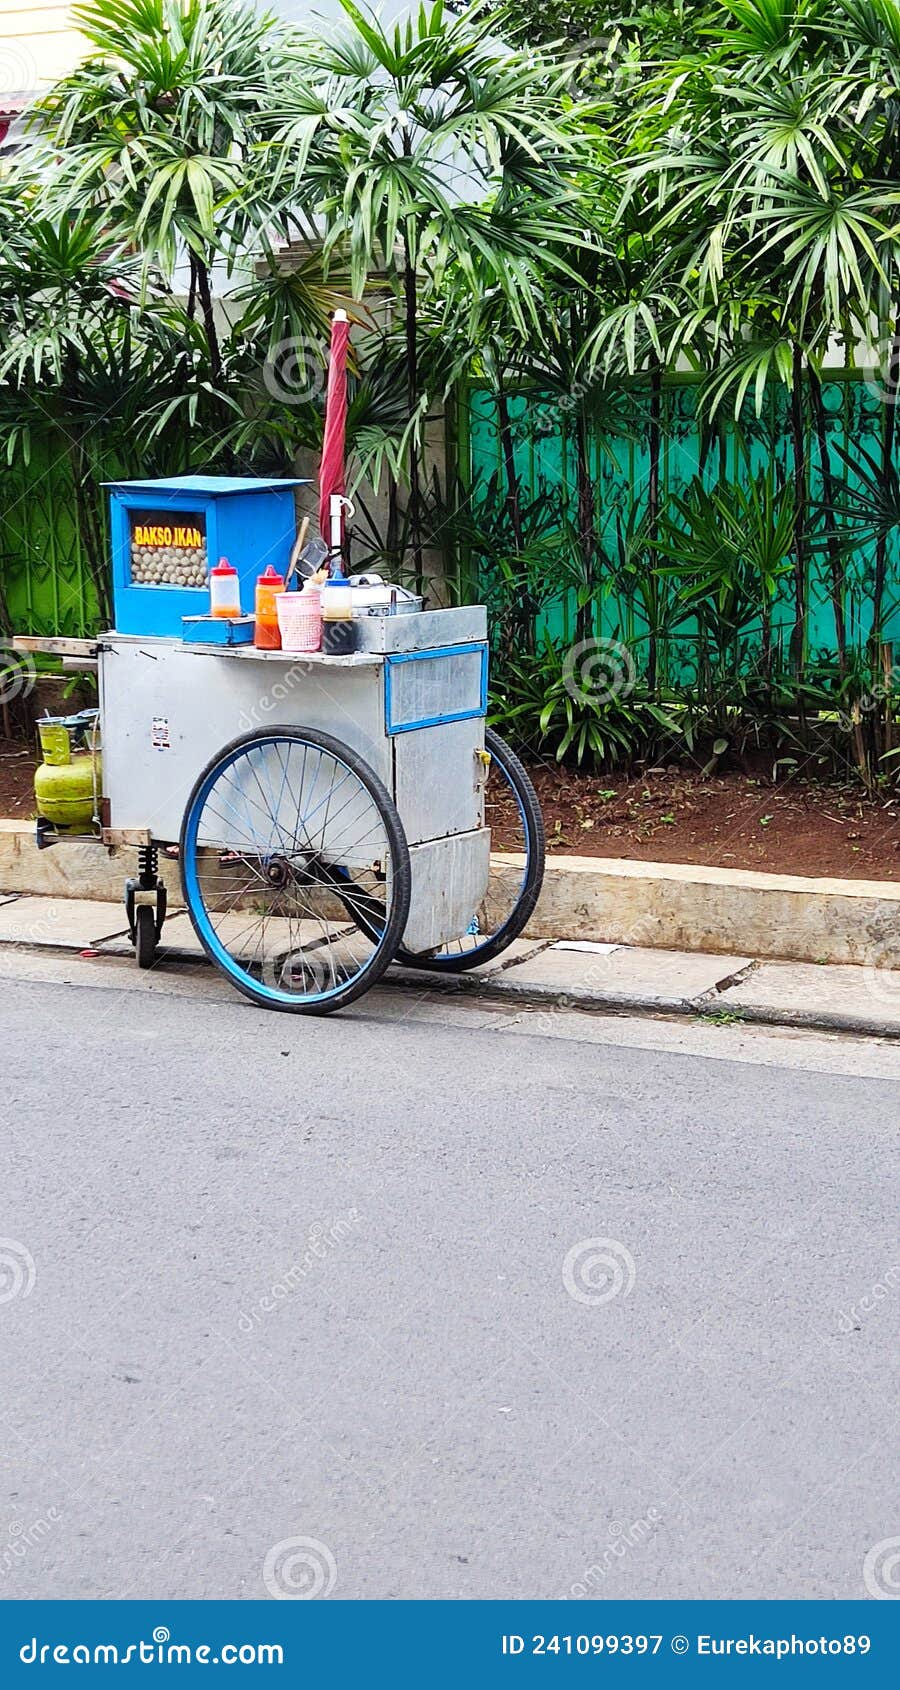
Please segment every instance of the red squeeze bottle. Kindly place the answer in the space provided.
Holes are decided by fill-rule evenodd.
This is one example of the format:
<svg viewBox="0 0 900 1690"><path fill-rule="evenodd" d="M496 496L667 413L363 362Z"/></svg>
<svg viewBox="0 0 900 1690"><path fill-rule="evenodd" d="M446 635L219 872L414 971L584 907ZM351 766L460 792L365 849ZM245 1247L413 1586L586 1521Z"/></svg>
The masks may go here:
<svg viewBox="0 0 900 1690"><path fill-rule="evenodd" d="M254 642L257 647L263 649L281 649L281 641L275 596L285 590L285 580L270 564L262 575L257 578L255 601L255 627Z"/></svg>
<svg viewBox="0 0 900 1690"><path fill-rule="evenodd" d="M236 569L228 563L227 558L222 557L217 565L209 571L210 603L210 611L213 616L232 618L240 616L239 578Z"/></svg>

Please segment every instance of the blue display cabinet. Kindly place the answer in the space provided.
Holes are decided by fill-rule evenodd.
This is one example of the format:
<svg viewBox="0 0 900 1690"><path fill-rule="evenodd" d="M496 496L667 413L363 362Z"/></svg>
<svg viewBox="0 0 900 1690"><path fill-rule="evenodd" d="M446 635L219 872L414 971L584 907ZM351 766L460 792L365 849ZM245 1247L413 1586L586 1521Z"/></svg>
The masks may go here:
<svg viewBox="0 0 900 1690"><path fill-rule="evenodd" d="M296 533L294 490L300 481L189 475L167 479L109 483L111 498L111 534L115 630L120 633L162 637L181 637L182 617L203 614L209 605L208 572L224 555L239 574L242 612L253 614L256 578L270 564L283 573L288 564Z"/></svg>

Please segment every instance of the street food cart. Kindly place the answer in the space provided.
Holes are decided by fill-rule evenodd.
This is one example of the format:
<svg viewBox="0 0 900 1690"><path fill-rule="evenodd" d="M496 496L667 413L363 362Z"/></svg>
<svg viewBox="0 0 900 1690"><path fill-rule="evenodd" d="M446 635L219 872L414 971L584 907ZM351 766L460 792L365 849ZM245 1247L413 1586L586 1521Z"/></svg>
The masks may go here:
<svg viewBox="0 0 900 1690"><path fill-rule="evenodd" d="M115 627L91 644L100 687L97 731L85 744L95 774L91 832L112 850L137 849L139 871L125 882L126 919L141 967L157 961L167 906L159 853L178 855L185 906L203 950L242 993L268 1007L322 1015L351 1003L379 979L393 960L454 972L494 958L521 932L535 906L543 870L543 829L534 790L518 760L485 725L488 667L486 611L482 606L354 615L354 650L346 655L259 649L252 643L222 643L223 629L197 619L208 600L208 569L223 552L234 558L244 596L264 565L286 566L295 538L293 483L181 476L170 481L118 484L111 489ZM70 837L44 820L37 825L42 846ZM492 853L492 814L502 830L503 856ZM30 640L30 648L58 649L63 642Z"/></svg>

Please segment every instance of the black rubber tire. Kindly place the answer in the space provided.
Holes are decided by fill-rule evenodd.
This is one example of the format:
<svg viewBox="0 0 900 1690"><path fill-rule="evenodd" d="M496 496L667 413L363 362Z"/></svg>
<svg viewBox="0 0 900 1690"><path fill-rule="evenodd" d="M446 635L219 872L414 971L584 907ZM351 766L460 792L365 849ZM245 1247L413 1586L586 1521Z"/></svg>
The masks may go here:
<svg viewBox="0 0 900 1690"><path fill-rule="evenodd" d="M138 905L135 910L135 952L139 969L147 969L153 966L157 953L157 944L155 912L150 905Z"/></svg>
<svg viewBox="0 0 900 1690"><path fill-rule="evenodd" d="M408 844L395 804L381 780L361 756L336 738L314 729L273 726L265 731L257 730L240 736L223 746L198 777L187 802L178 846L183 896L196 933L209 959L241 993L263 1008L297 1014L320 1015L335 1013L357 999L381 978L393 960L408 919L411 894L411 868ZM273 740L290 740L317 747L340 760L360 781L375 802L383 821L392 859L392 901L386 934L375 936L378 947L364 968L324 1003L299 1001L295 1004L275 1001L249 979L240 979L224 968L197 922L186 879L186 827L198 793L219 765L225 763L234 752Z"/></svg>
<svg viewBox="0 0 900 1690"><path fill-rule="evenodd" d="M396 959L405 965L450 974L461 973L490 961L502 953L524 929L536 906L544 877L546 846L544 824L539 802L531 780L516 754L494 730L485 728L485 749L504 770L522 808L531 843L525 880L519 897L509 917L498 931L480 947L467 954L416 955L399 948Z"/></svg>

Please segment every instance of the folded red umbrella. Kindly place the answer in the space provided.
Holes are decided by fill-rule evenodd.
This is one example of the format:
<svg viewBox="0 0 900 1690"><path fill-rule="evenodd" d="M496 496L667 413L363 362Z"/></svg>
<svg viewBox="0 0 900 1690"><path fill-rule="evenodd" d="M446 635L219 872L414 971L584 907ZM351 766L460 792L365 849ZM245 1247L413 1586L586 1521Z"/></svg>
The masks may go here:
<svg viewBox="0 0 900 1690"><path fill-rule="evenodd" d="M343 543L345 479L345 450L347 403L347 363L350 326L346 312L339 310L334 315L331 331L324 435L319 477L319 521L322 538L328 543L332 556L332 565L340 565Z"/></svg>

